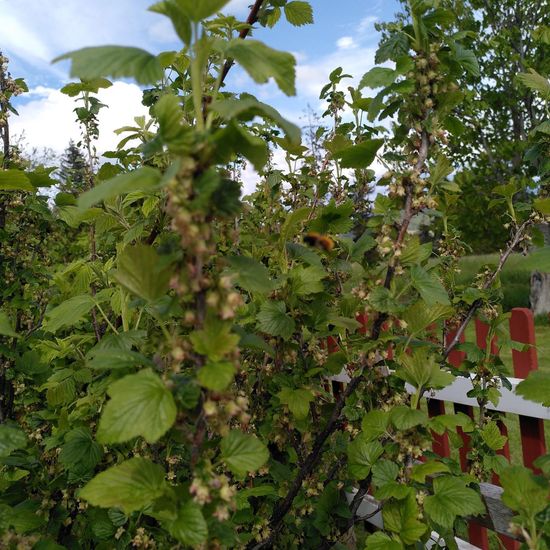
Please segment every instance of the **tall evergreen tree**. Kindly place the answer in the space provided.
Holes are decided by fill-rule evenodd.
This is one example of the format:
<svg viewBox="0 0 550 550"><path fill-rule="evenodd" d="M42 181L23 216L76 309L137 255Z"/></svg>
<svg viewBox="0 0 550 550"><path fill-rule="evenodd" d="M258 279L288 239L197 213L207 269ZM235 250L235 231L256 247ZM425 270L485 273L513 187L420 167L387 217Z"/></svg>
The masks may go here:
<svg viewBox="0 0 550 550"><path fill-rule="evenodd" d="M86 183L86 176L87 164L84 155L77 145L71 140L68 146L65 150L61 160L58 175L60 182L59 191L77 195L85 189Z"/></svg>

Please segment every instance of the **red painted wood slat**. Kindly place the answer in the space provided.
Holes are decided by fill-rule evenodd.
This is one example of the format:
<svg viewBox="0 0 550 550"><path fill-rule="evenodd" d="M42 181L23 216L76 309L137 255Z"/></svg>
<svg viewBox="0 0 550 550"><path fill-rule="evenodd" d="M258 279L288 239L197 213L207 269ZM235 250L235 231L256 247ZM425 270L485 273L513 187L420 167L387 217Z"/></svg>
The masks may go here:
<svg viewBox="0 0 550 550"><path fill-rule="evenodd" d="M514 369L514 375L518 378L527 378L530 372L538 369L538 363L537 352L534 346L536 342L534 320L532 311L526 308L513 308L510 320L510 333L512 340L533 346L525 351L512 350L512 354ZM519 415L519 417L524 465L537 471L532 464L537 458L546 453L546 449L543 420Z"/></svg>

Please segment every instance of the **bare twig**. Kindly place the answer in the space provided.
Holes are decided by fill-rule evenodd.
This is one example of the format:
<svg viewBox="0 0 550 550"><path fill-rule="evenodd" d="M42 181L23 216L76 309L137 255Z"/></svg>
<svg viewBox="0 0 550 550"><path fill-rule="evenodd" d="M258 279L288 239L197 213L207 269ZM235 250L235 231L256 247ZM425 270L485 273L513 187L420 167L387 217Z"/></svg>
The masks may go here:
<svg viewBox="0 0 550 550"><path fill-rule="evenodd" d="M246 21L247 26L239 32L239 39L245 39L250 32L252 27L257 21L259 12L265 0L256 0L252 7L248 17ZM224 82L227 75L234 63L234 59L227 59L223 67L221 76L220 81L220 86Z"/></svg>
<svg viewBox="0 0 550 550"><path fill-rule="evenodd" d="M486 290L491 287L502 270L507 260L524 235L528 227L532 224L532 220L529 218L523 222L514 235L505 251L501 255L497 267L493 273L482 286L482 290ZM472 303L459 327L456 331L455 335L452 340L445 349L444 357L446 359L459 342L464 331L476 312L483 303L483 300L477 300Z"/></svg>

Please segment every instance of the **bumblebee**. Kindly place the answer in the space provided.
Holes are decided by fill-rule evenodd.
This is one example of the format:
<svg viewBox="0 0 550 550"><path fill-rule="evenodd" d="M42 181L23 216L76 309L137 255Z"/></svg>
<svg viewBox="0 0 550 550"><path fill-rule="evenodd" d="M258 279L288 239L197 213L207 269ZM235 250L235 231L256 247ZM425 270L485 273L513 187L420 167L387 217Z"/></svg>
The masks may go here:
<svg viewBox="0 0 550 550"><path fill-rule="evenodd" d="M334 248L335 244L334 240L328 236L315 232L308 232L303 238L304 243L308 244L310 246L314 247L319 248L326 251L326 252L330 252Z"/></svg>

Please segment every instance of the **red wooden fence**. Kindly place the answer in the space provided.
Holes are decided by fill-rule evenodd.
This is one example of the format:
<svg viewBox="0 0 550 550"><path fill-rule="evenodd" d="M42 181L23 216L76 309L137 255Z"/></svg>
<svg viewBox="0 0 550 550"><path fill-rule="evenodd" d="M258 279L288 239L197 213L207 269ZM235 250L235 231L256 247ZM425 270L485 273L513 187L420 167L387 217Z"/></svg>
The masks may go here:
<svg viewBox="0 0 550 550"><path fill-rule="evenodd" d="M525 379L530 372L538 368L533 312L525 308L513 308L509 324L511 340L531 346L524 351L512 350L513 377ZM544 430L544 423L542 419L519 415L519 423L523 461L525 466L535 470L533 463L538 457L546 453ZM489 548L489 539L487 529L474 521L469 524L469 542L485 550ZM448 436L434 434L433 451L443 457L450 457L451 451ZM488 326L481 321L475 320L476 343L481 349L486 349L488 333ZM469 436L458 427L458 432L463 441L463 445L459 450L460 466L465 472L468 465L467 455L469 448ZM428 400L428 413L431 417L445 414L445 402L434 398ZM499 533L500 540L505 549L515 550L519 549L519 542ZM459 366L465 357L464 352L456 349L449 354L448 361L455 366ZM474 406L454 402L454 410L474 418ZM329 352L338 351L337 339L330 337L327 343ZM363 325L359 330L363 335L366 331L367 317L361 313L356 319ZM508 442L500 453L510 460L510 448ZM494 339L491 343L491 354L498 354L498 343ZM503 421L498 422L502 434L507 436L507 428ZM338 394L343 379L333 383L333 388ZM447 334L447 342L451 341L455 334ZM498 486L498 476L494 476L492 482ZM464 342L464 334L460 340ZM455 395L454 399L461 399Z"/></svg>

